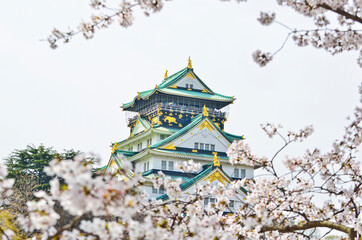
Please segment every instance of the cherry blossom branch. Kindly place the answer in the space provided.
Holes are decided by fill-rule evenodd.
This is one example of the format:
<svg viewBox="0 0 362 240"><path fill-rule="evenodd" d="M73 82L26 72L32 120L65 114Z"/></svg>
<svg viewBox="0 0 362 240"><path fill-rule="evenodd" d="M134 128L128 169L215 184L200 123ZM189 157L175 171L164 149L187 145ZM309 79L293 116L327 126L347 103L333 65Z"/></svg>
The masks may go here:
<svg viewBox="0 0 362 240"><path fill-rule="evenodd" d="M361 18L356 15L351 14L347 12L341 8L334 9L329 5L325 3L320 3L322 4L317 4L317 7L319 7L323 8L327 10L329 10L347 18L348 19L350 19L356 22L362 23L362 18Z"/></svg>
<svg viewBox="0 0 362 240"><path fill-rule="evenodd" d="M76 217L72 219L72 221L68 224L64 226L57 230L57 232L53 235L48 237L47 239L50 240L54 239L62 234L64 231L73 229L75 226L77 224L83 219L85 215L83 214L81 215Z"/></svg>
<svg viewBox="0 0 362 240"><path fill-rule="evenodd" d="M295 232L300 230L304 230L322 227L332 229L346 233L350 238L352 240L356 238L357 236L357 232L352 228L334 222L328 221L307 221L307 222L296 225L292 225L282 226L278 225L264 226L261 228L261 232L276 231L283 233L288 233Z"/></svg>

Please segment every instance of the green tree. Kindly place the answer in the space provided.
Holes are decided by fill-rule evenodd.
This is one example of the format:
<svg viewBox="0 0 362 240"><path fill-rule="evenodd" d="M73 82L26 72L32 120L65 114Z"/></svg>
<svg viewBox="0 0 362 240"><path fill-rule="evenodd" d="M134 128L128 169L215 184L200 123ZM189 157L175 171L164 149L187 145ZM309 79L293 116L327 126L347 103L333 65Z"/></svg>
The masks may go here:
<svg viewBox="0 0 362 240"><path fill-rule="evenodd" d="M68 150L64 150L59 153L51 147L46 147L42 144L38 147L31 144L24 149L18 149L13 151L8 158L5 159L5 163L8 169L9 174L8 177L15 179L15 185L23 174L27 174L32 175L37 183L37 189L49 190L49 182L51 179L51 177L47 176L44 171L44 167L47 166L50 161L56 158L61 159L72 159L81 152L72 149Z"/></svg>

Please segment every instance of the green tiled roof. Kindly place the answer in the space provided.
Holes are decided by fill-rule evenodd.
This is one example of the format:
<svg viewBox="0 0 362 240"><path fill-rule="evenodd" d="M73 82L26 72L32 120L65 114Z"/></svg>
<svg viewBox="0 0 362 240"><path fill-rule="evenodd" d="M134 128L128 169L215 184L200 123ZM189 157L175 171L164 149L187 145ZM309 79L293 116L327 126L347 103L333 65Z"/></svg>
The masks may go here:
<svg viewBox="0 0 362 240"><path fill-rule="evenodd" d="M226 135L230 138L228 139L237 140L244 139L244 137L242 136L240 136L232 134L225 132L224 131L225 135Z"/></svg>
<svg viewBox="0 0 362 240"><path fill-rule="evenodd" d="M151 148L152 149L158 148L170 142L186 133L191 129L201 122L202 120L206 118L206 117L203 116L203 114L199 114L193 118L190 124L186 125L186 126L162 141L152 145ZM244 138L241 136L239 136L228 133L223 132L214 122L210 120L210 121L215 128L216 129L230 142L232 143L234 140Z"/></svg>
<svg viewBox="0 0 362 240"><path fill-rule="evenodd" d="M139 116L137 117L137 121L141 122L140 123L146 130L147 131L151 128L151 124L145 119ZM135 130L134 128L131 133L131 135L135 134L134 132ZM135 133L138 134L142 132L142 131L138 133Z"/></svg>
<svg viewBox="0 0 362 240"><path fill-rule="evenodd" d="M155 131L159 130L162 134L173 134L178 131L180 130L178 129L172 128L168 128L164 127L161 125L154 125L152 129L157 130ZM134 138L135 136L139 136L148 132L151 128L147 128L149 129L146 131L141 132L131 138L130 137L126 139L122 140L116 143L119 144L117 145L124 143L129 140ZM122 150L118 150L116 151L120 151ZM149 122L146 120L145 120L145 121ZM114 145L113 143L112 146Z"/></svg>
<svg viewBox="0 0 362 240"><path fill-rule="evenodd" d="M151 126L151 124L145 119L141 117L138 117L138 118L143 126L144 127L147 129L149 129Z"/></svg>
<svg viewBox="0 0 362 240"><path fill-rule="evenodd" d="M178 72L170 76L163 80L163 81L159 86L159 88L162 88L167 87L172 85L186 75L186 74L191 70L186 67Z"/></svg>
<svg viewBox="0 0 362 240"><path fill-rule="evenodd" d="M163 127L162 125L158 124L159 125L154 125L154 129L162 131L171 133L175 133L176 132L180 130L176 128L171 128Z"/></svg>
<svg viewBox="0 0 362 240"><path fill-rule="evenodd" d="M207 164L210 165L209 167L202 171L195 177L188 181L180 185L181 190L183 191L195 184L202 178L206 175L210 173L213 169L214 168L213 163ZM166 194L164 194L156 198L157 200L161 200L165 201L169 199L169 196Z"/></svg>
<svg viewBox="0 0 362 240"><path fill-rule="evenodd" d="M217 101L222 101L231 102L235 99L233 97L222 95L214 92L194 73L192 69L188 69L187 67L163 80L163 82L156 88L149 90L141 92L130 102L122 105L122 108L125 109L131 106L135 103L136 99L140 97L140 98L144 99L151 96L157 91L167 94L183 96L188 97L198 98ZM205 88L209 93L207 93L196 91L192 91L174 88L169 88L172 86L189 73L190 71Z"/></svg>
<svg viewBox="0 0 362 240"><path fill-rule="evenodd" d="M228 140L232 143L235 140L243 139L243 136L239 136L228 133L227 133L223 131L212 121L210 121L215 128L218 129L219 132Z"/></svg>
<svg viewBox="0 0 362 240"><path fill-rule="evenodd" d="M115 152L115 153L119 153L123 154L126 158L130 157L138 153L138 152L129 151L125 151L116 149Z"/></svg>
<svg viewBox="0 0 362 240"><path fill-rule="evenodd" d="M189 188L195 184L204 177L210 173L215 169L218 168L224 175L228 177L230 181L233 181L223 170L222 168L213 166L213 163L209 163L207 168L202 171L196 176L190 180L180 185L181 190L184 191ZM165 201L169 199L168 195L167 194L163 194L156 199ZM244 192L245 194L247 193L246 189L245 189L241 187L240 190Z"/></svg>
<svg viewBox="0 0 362 240"><path fill-rule="evenodd" d="M215 93L215 94L206 93L202 92L185 90L184 89L170 88L163 88L165 89L160 89L159 91L167 94L184 96L189 97L199 98L211 100L224 101L233 101L233 97L223 95Z"/></svg>
<svg viewBox="0 0 362 240"><path fill-rule="evenodd" d="M95 169L95 171L98 171L103 170L107 168L107 165L106 165L102 167L100 167Z"/></svg>

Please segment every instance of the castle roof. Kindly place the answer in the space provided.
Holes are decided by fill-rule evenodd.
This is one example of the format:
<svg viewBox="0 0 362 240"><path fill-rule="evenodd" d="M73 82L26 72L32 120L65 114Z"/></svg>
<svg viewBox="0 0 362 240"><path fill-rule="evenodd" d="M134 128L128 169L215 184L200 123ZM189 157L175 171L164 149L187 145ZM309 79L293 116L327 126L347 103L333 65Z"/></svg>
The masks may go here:
<svg viewBox="0 0 362 240"><path fill-rule="evenodd" d="M208 117L203 115L204 114L200 114L191 119L191 123L180 129L168 128L163 127L160 125L151 125L146 119L139 117L138 118L140 122L145 128L144 130L135 134L131 134L130 137L122 141L114 143L120 146L128 142L132 138L141 137L146 134L152 130L157 132L158 131L170 134L168 137L161 141L150 146L151 149L158 149L163 147L174 140L182 136L187 133L194 128L199 125L204 121L209 121L207 122L215 128L221 135L231 143L235 140L239 140L243 138L243 136L240 136L229 133L223 131L212 121Z"/></svg>
<svg viewBox="0 0 362 240"><path fill-rule="evenodd" d="M127 110L135 104L137 100L144 100L148 98L157 92L159 92L171 95L202 99L214 101L232 103L236 98L229 96L227 96L213 92L194 72L193 70L186 67L180 71L164 79L162 83L154 88L146 91L140 92L138 94L131 102L126 103L121 106L124 110ZM176 84L181 80L190 76L203 86L203 89L198 91L194 89L190 90L177 88Z"/></svg>
<svg viewBox="0 0 362 240"><path fill-rule="evenodd" d="M210 181L218 180L225 181L228 183L230 183L236 179L231 178L228 174L223 171L222 167L218 166L216 166L212 163L208 163L210 164L205 165L203 170L195 176L184 183L180 185L181 191L185 191L190 188L203 181L206 181L210 179ZM159 200L166 201L170 199L168 195L164 194L160 196L156 199ZM246 188L245 190L242 186L239 190L245 194L247 193ZM212 175L216 175L219 174L218 178L213 177Z"/></svg>

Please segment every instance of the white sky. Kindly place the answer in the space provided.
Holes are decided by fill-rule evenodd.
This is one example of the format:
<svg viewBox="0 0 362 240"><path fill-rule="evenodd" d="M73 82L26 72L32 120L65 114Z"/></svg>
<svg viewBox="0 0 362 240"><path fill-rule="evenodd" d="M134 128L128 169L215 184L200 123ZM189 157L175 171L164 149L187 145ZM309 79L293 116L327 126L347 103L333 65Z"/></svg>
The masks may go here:
<svg viewBox="0 0 362 240"><path fill-rule="evenodd" d="M111 142L119 141L127 137L129 133L120 105L133 99L137 92L150 89L161 82L166 68L170 75L186 66L188 56L191 56L195 72L214 92L237 97L235 104L231 105L229 119L226 123L226 131L246 137L248 142L257 154L269 156L274 153L281 142L277 140L269 140L259 127L260 123L270 122L283 124L286 130L292 129L296 130L312 123L316 130L309 140L290 147L283 155L302 154L306 148L317 146L327 151L334 140L342 135L347 115L351 115L359 97L357 91L361 78L361 70L356 63L357 53L345 53L334 57L324 51L308 47L298 49L291 40L268 67L260 68L251 59L252 52L257 49L273 51L279 48L287 33L282 27L275 25L268 27L261 26L256 20L260 10L278 10L277 19L292 27L307 28L310 20L298 15L289 9L279 7L272 1L256 1L245 4L227 3L214 0L182 0L167 2L161 12L148 17L138 13L134 25L127 29L114 25L109 29L98 32L93 40L87 41L80 36L74 37L70 44L62 45L55 51L50 49L47 43L38 40L46 37L55 26L65 30L68 26L76 26L82 18L88 20L90 8L87 1L61 0L19 0L5 2L0 9L0 28L1 32L0 43L0 159L6 158L14 149L23 149L28 144L53 146L58 150L73 148L86 152L90 151L100 155L104 163L108 160Z"/></svg>

